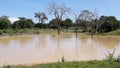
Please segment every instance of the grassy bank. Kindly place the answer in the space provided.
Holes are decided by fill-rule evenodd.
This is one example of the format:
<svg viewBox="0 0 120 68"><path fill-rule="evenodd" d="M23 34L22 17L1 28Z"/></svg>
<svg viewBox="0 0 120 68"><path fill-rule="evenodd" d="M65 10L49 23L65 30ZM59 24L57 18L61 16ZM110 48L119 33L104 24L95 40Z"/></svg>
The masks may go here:
<svg viewBox="0 0 120 68"><path fill-rule="evenodd" d="M0 35L2 36L4 36L8 35L6 36L10 35L10 36L14 35L18 35L31 34L37 34L45 32L57 32L57 30L55 29L39 29L36 28L32 29L10 29L4 30L0 30Z"/></svg>
<svg viewBox="0 0 120 68"><path fill-rule="evenodd" d="M107 33L104 34L106 35L120 35L120 29L118 29Z"/></svg>
<svg viewBox="0 0 120 68"><path fill-rule="evenodd" d="M8 35L6 36L18 35L31 34L35 34L46 33L53 32L57 32L57 29L46 28L46 29L33 28L31 29L8 29L0 30L0 36L4 36ZM115 30L110 32L104 33L97 33L94 35L116 35L116 36L120 35L120 29ZM68 28L70 29L61 29L61 32L74 32L76 31L72 28ZM83 32L82 32L79 28L78 33L85 33ZM88 31L87 34L89 34Z"/></svg>
<svg viewBox="0 0 120 68"><path fill-rule="evenodd" d="M46 28L46 29L33 28L31 29L8 29L0 30L0 36L7 36L20 35L26 35L27 33L27 35L31 34L35 34L46 33L52 33L50 32L54 33L53 32L57 33L57 29ZM75 30L73 29L61 29L61 32L75 32ZM79 29L78 31L80 31Z"/></svg>
<svg viewBox="0 0 120 68"><path fill-rule="evenodd" d="M118 62L111 62L113 63L110 62L105 60L99 61L93 60L95 61L88 61L74 62L63 62L59 63L61 62L47 64L43 64L30 66L24 66L20 65L12 66L6 65L8 66L3 66L3 68L120 68L120 63Z"/></svg>
<svg viewBox="0 0 120 68"><path fill-rule="evenodd" d="M120 36L120 29L116 29L118 30L114 30L110 32L102 33L95 33L95 35L109 35Z"/></svg>

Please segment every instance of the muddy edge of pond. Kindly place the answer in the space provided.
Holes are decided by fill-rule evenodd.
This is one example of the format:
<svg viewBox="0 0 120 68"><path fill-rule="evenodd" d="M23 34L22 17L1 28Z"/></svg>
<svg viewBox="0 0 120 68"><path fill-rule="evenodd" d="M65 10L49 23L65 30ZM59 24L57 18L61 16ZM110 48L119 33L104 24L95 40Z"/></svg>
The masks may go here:
<svg viewBox="0 0 120 68"><path fill-rule="evenodd" d="M19 34L7 35L0 35L0 40L4 39L2 38L15 37L27 36L34 35L45 34L49 34L47 33L52 34L56 34L52 36L54 36L58 35L57 32L42 32L44 33L34 34L26 34L28 33L23 34ZM120 36L120 35L110 35L98 34L94 34L96 35L91 35L94 36ZM88 34L88 32L82 32L84 33L79 32L78 34L83 34L85 35L92 36ZM73 34L76 32L61 32L61 36L63 34L71 33L70 34L74 33Z"/></svg>

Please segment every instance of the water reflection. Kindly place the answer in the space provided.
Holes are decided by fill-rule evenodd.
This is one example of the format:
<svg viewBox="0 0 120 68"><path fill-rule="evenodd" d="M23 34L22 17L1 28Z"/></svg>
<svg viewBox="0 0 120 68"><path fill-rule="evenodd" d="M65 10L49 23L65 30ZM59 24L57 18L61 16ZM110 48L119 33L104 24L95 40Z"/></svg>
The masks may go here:
<svg viewBox="0 0 120 68"><path fill-rule="evenodd" d="M106 37L102 36L104 37L101 36L100 37L96 37L92 39L96 44L103 46L109 49L111 49L116 48L119 44L120 40L119 42L120 38L120 37L116 38L117 37L109 37L111 36Z"/></svg>
<svg viewBox="0 0 120 68"><path fill-rule="evenodd" d="M19 43L19 46L23 46L28 45L29 42L33 40L33 36L29 35L25 35L27 36L15 36L3 38L0 40L0 46L6 47L7 45L8 47L12 45L17 44L17 47Z"/></svg>
<svg viewBox="0 0 120 68"><path fill-rule="evenodd" d="M92 37L88 35L78 34L77 35L73 33L66 33L59 36L58 35L53 33L54 34L48 34L32 35L16 37L10 37L0 40L0 65L3 65L4 63L11 64L26 64L39 63L56 62L61 61L62 56L63 57L68 61L75 61L90 60L101 59L105 58L105 54L109 52L107 51L113 51L116 47L116 55L118 55L120 50L120 38L119 36L113 37L115 36L94 36L91 38Z"/></svg>

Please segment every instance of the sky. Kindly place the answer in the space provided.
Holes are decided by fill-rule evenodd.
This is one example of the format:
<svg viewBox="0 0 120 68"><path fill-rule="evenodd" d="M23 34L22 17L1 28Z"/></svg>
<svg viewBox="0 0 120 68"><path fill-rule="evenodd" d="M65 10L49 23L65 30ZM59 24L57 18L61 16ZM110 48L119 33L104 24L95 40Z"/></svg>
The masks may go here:
<svg viewBox="0 0 120 68"><path fill-rule="evenodd" d="M77 14L79 12L82 10L87 10L94 11L96 9L98 10L98 14L99 16L103 15L108 16L115 16L119 21L120 19L120 0L0 0L0 16L5 15L9 16L11 21L13 21L17 20L18 17L24 17L28 18L33 19L34 22L38 22L37 19L34 18L34 13L37 12L45 12L48 17L49 20L47 22L54 18L54 16L48 14L47 8L51 2L56 2L59 6L60 4L64 4L68 7L71 8L72 12ZM66 16L71 18L74 19L74 16L73 15L69 16L71 15L68 16Z"/></svg>

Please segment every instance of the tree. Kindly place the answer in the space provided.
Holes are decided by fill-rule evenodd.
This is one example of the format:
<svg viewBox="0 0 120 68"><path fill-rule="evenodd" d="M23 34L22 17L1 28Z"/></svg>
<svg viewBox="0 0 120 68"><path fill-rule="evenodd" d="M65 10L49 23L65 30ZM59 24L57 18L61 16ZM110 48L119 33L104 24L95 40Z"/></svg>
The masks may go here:
<svg viewBox="0 0 120 68"><path fill-rule="evenodd" d="M88 30L86 31L90 30L91 26L90 24L92 23L90 23L94 18L94 17L93 13L88 10L83 10L80 14L76 16L76 19L77 25L81 25L80 26L83 30L84 31L85 31Z"/></svg>
<svg viewBox="0 0 120 68"><path fill-rule="evenodd" d="M78 24L80 20L79 21L80 14L75 14L74 12L75 18L75 23L74 24L76 28L75 30L76 32L76 36L77 38L77 34L78 30L77 32L78 28Z"/></svg>
<svg viewBox="0 0 120 68"><path fill-rule="evenodd" d="M23 21L25 24L25 28L33 28L34 24L32 20L33 19L27 19Z"/></svg>
<svg viewBox="0 0 120 68"><path fill-rule="evenodd" d="M92 28L96 27L95 28L97 33L98 31L99 25L98 21L99 19L98 14L98 10L96 8L93 14L94 20L92 22Z"/></svg>
<svg viewBox="0 0 120 68"><path fill-rule="evenodd" d="M83 10L79 16L79 18L80 20L89 21L93 20L94 16L93 13L88 10Z"/></svg>
<svg viewBox="0 0 120 68"><path fill-rule="evenodd" d="M115 30L120 27L120 22L113 16L101 16L98 22L99 22L99 27L98 31L101 32L109 32L113 30Z"/></svg>
<svg viewBox="0 0 120 68"><path fill-rule="evenodd" d="M11 24L12 25L9 19L8 20L8 16L1 16L0 19L0 29L6 29L11 28Z"/></svg>
<svg viewBox="0 0 120 68"><path fill-rule="evenodd" d="M21 21L15 21L12 26L13 29L21 29L20 22Z"/></svg>
<svg viewBox="0 0 120 68"><path fill-rule="evenodd" d="M32 28L34 25L33 21L31 19L27 19L23 17L19 17L19 20L14 22L13 25L13 29L21 29L28 28Z"/></svg>
<svg viewBox="0 0 120 68"><path fill-rule="evenodd" d="M67 28L72 26L73 24L71 19L68 18L66 19L65 20L61 22L61 27L63 28Z"/></svg>
<svg viewBox="0 0 120 68"><path fill-rule="evenodd" d="M39 12L37 13L35 13L35 18L38 18L39 22L40 23L44 23L45 20L49 20L48 19L45 13L41 12L42 13Z"/></svg>
<svg viewBox="0 0 120 68"><path fill-rule="evenodd" d="M44 23L36 23L35 26L37 28L47 28L48 26L48 24Z"/></svg>
<svg viewBox="0 0 120 68"><path fill-rule="evenodd" d="M58 26L58 24L57 19L53 19L49 22L48 26L51 28L57 28Z"/></svg>
<svg viewBox="0 0 120 68"><path fill-rule="evenodd" d="M55 3L50 3L48 9L49 13L54 15L55 17L56 20L57 18L58 26L58 34L60 34L60 22L65 14L70 11L70 8L69 8L64 5L59 6L54 2Z"/></svg>
<svg viewBox="0 0 120 68"><path fill-rule="evenodd" d="M83 29L83 33L84 32L88 31L89 27L89 25L88 21L83 20L79 20L78 26L82 27L80 28Z"/></svg>

